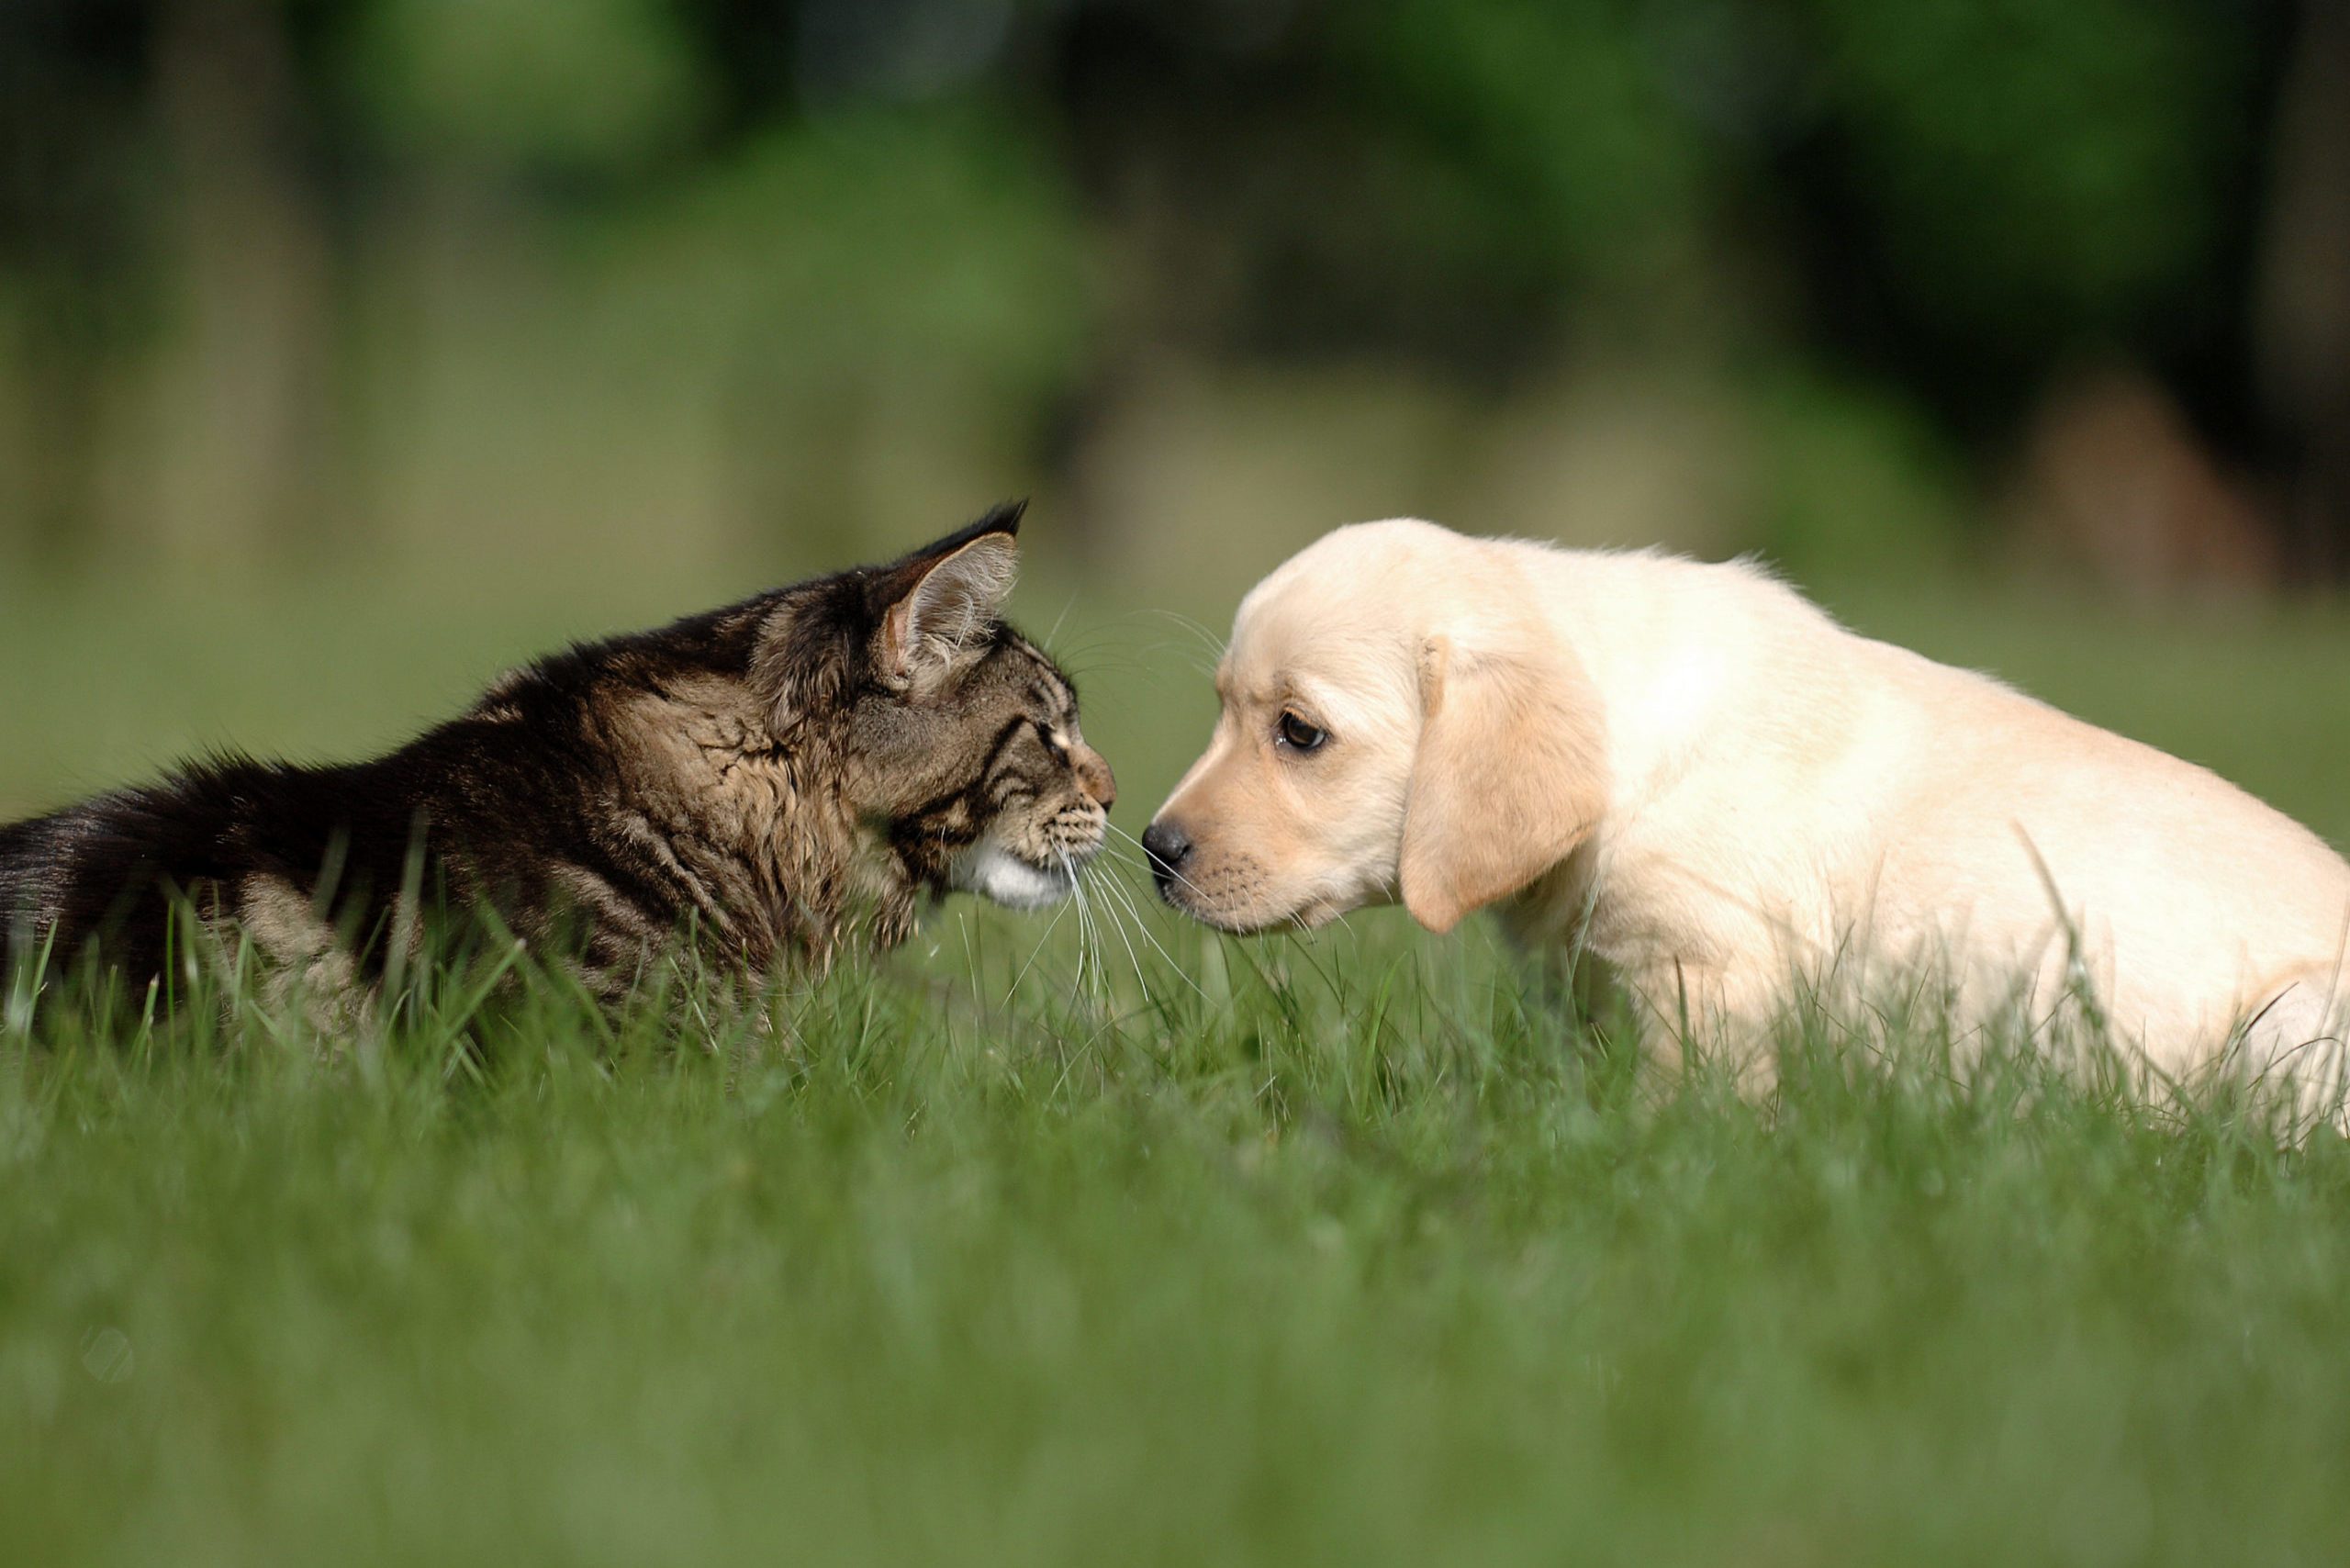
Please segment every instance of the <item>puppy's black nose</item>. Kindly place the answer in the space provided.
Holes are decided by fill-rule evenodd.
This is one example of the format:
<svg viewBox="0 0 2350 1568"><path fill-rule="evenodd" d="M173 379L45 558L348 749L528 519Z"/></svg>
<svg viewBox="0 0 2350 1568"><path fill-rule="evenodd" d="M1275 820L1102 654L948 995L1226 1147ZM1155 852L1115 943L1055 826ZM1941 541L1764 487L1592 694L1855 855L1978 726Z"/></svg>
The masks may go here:
<svg viewBox="0 0 2350 1568"><path fill-rule="evenodd" d="M1163 894L1178 876L1192 850L1192 841L1183 829L1170 820L1153 822L1146 830L1141 840L1157 886Z"/></svg>

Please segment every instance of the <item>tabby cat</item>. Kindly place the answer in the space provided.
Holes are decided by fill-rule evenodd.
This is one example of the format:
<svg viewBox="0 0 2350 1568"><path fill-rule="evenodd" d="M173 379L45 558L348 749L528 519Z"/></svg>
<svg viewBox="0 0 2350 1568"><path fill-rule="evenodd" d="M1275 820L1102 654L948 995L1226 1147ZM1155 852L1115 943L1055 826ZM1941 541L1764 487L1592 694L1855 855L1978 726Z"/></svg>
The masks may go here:
<svg viewBox="0 0 2350 1568"><path fill-rule="evenodd" d="M310 768L225 756L0 831L0 958L46 952L52 963L92 953L142 988L164 963L172 908L184 899L205 925L256 948L274 974L362 998L381 984L390 954L416 955L430 914L483 912L526 945L557 946L604 1000L625 994L649 958L688 928L723 962L756 980L794 957L827 959L846 940L890 946L912 933L923 900L962 888L1024 909L1060 900L1103 841L1113 776L1080 735L1072 682L999 616L1014 577L1020 505L1011 505L905 558L786 588L655 631L575 647L501 678L464 714L375 761Z"/></svg>

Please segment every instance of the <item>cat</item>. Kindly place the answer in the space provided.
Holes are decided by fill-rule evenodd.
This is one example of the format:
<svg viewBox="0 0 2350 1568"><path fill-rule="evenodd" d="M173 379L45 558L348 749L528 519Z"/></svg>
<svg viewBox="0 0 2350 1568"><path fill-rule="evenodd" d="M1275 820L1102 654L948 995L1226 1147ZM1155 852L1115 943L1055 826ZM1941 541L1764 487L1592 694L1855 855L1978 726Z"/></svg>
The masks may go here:
<svg viewBox="0 0 2350 1568"><path fill-rule="evenodd" d="M421 949L428 915L474 913L528 946L557 947L599 999L616 1003L666 945L688 929L718 960L756 983L792 961L828 963L846 941L891 947L913 932L923 902L964 889L1021 909L1055 903L1102 846L1115 786L1108 763L1081 738L1074 685L1049 657L1000 618L1017 570L1017 502L900 559L784 588L653 631L576 646L505 675L459 717L374 761L311 768L225 755L0 831L0 958L96 959L144 989L164 966L175 906L319 993L366 996Z"/></svg>

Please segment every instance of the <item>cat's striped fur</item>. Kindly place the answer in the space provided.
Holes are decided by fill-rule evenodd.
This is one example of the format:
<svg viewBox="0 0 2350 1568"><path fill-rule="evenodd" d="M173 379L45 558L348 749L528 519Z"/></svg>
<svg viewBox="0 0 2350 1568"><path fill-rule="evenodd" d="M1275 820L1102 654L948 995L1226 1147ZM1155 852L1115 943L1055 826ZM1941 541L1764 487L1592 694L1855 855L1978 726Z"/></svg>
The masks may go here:
<svg viewBox="0 0 2350 1568"><path fill-rule="evenodd" d="M755 978L795 956L826 958L861 931L886 946L912 932L923 900L963 886L1019 905L1051 902L1102 844L1113 788L1109 768L1080 737L1073 686L1051 660L999 618L1013 576L1019 508L1012 505L906 558L783 588L655 631L575 647L504 677L464 713L375 761L314 768L225 756L0 831L0 948L62 962L93 954L140 986L159 969L174 901L275 967L324 990L364 992L435 916L488 912L496 928L563 953L608 998L623 993L648 958L689 927L722 959Z"/></svg>

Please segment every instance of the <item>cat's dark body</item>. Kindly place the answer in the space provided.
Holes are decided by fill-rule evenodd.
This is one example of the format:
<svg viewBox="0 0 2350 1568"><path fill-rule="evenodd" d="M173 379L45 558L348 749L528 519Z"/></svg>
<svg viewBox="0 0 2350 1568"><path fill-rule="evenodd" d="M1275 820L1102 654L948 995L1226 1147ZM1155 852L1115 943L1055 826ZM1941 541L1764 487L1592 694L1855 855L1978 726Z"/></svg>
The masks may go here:
<svg viewBox="0 0 2350 1568"><path fill-rule="evenodd" d="M655 631L576 647L503 678L467 711L375 761L318 768L222 757L0 831L0 949L44 945L60 962L93 949L138 984L159 972L173 901L324 989L366 989L431 911L484 910L525 942L562 946L599 991L617 996L659 946L690 925L724 958L755 977L795 955L828 956L858 920L883 946L910 932L922 899L964 885L1018 904L1047 902L1100 844L1112 789L1108 768L1078 735L1074 689L1049 660L997 617L1013 574L1018 508L1007 508L905 559L787 588Z"/></svg>

